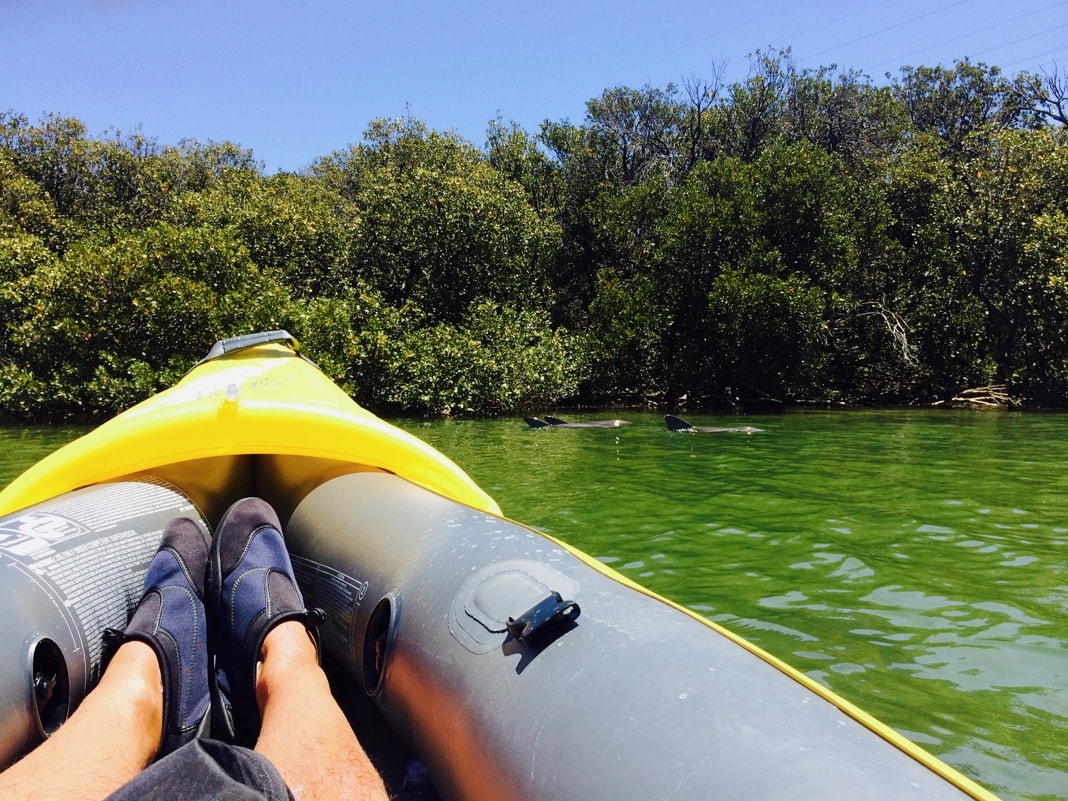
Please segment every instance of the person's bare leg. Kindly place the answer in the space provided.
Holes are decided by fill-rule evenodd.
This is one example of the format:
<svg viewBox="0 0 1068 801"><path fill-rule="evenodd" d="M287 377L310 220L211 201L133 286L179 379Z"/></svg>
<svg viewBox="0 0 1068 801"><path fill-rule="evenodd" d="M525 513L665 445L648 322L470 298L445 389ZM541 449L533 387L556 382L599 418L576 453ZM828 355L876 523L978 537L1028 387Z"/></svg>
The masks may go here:
<svg viewBox="0 0 1068 801"><path fill-rule="evenodd" d="M256 689L262 722L255 750L268 758L277 769L296 799L371 801L387 801L388 797L382 780L359 743L330 691L327 678L317 662L315 648L302 622L288 621L278 625L270 631L264 641Z"/></svg>
<svg viewBox="0 0 1068 801"><path fill-rule="evenodd" d="M120 646L99 683L58 731L29 754L0 774L0 798L10 801L37 799L84 801L104 798L132 778L151 762L158 749L162 732L163 690L158 659L152 648L143 642L133 641Z"/></svg>

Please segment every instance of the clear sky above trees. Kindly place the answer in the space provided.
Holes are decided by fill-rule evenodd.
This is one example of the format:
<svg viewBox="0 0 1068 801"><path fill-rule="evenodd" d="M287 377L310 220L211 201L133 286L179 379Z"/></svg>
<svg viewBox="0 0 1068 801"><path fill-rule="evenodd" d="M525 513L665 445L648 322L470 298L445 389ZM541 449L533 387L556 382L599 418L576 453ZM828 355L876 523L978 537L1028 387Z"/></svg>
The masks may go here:
<svg viewBox="0 0 1068 801"><path fill-rule="evenodd" d="M754 0L745 4L691 0L653 4L636 0L545 0L536 3L395 1L375 4L336 0L295 3L284 0L52 0L47 3L7 0L0 4L0 46L6 65L0 72L0 107L36 118L48 112L79 118L94 135L113 127L126 132L139 128L165 145L184 139L232 141L252 150L270 172L296 169L359 140L369 120L412 115L436 130L451 131L482 145L488 121L499 116L534 133L543 119L582 121L586 101L612 86L664 86L723 70L727 83L746 78L748 52L790 46L799 69L831 65L864 72L877 82L906 65L950 64L964 58L1001 66L1007 74L1068 65L1068 0L848 0L802 4L789 0Z"/></svg>

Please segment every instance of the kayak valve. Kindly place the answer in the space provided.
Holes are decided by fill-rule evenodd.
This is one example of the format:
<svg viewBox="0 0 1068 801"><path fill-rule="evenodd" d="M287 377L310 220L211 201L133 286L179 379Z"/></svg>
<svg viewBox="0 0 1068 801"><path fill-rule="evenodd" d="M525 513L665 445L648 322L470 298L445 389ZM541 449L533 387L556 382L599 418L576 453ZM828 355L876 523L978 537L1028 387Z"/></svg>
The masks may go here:
<svg viewBox="0 0 1068 801"><path fill-rule="evenodd" d="M66 664L61 650L52 640L45 638L37 642L32 651L32 673L31 677L36 718L42 735L51 736L67 718L69 708L69 682Z"/></svg>

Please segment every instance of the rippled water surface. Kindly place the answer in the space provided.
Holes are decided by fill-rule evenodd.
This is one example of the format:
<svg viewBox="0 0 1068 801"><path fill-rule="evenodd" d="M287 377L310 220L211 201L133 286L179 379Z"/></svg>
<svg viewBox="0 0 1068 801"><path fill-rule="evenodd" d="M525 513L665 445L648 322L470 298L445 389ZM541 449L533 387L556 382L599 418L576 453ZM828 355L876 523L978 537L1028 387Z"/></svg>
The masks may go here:
<svg viewBox="0 0 1068 801"><path fill-rule="evenodd" d="M723 624L814 677L1007 799L1068 799L1068 415L907 411L903 412L805 412L738 418L693 415L695 425L758 425L763 433L671 434L658 416L627 413L632 425L618 429L529 429L520 421L395 421L452 457L500 503L506 515L565 539L647 586ZM0 429L0 486L37 458L76 434L76 429Z"/></svg>
<svg viewBox="0 0 1068 801"><path fill-rule="evenodd" d="M405 424L459 462L500 502L506 514L565 539L640 582L729 627L836 690L1005 798L1068 798L1068 415L908 411L803 413L743 418L693 416L693 424L720 426L748 424L766 429L758 434L671 434L658 416L627 414L633 425L620 429L529 429L517 421Z"/></svg>

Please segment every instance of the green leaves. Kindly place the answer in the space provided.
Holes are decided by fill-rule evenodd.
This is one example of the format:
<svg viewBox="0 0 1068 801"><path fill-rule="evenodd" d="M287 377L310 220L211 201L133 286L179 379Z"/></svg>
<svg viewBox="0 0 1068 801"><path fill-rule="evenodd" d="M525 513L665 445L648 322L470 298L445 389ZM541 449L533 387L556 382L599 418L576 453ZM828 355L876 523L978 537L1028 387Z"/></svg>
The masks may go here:
<svg viewBox="0 0 1068 801"><path fill-rule="evenodd" d="M490 123L484 149L411 118L373 121L359 142L295 174L264 175L252 153L229 143L162 145L139 133L90 137L81 122L52 115L35 124L16 114L0 114L0 413L25 418L109 413L174 380L220 336L286 326L339 384L371 408L431 414L506 414L568 402L642 402L828 399L911 402L949 398L970 386L1004 382L1012 393L1048 403L1068 403L1068 140L1052 105L1064 93L1057 79L1004 78L998 69L962 61L951 68L909 68L884 87L853 71L797 68L785 50L754 53L747 78L732 85L692 78L683 87L611 87L589 102L582 123L546 121L535 135L498 120Z"/></svg>
<svg viewBox="0 0 1068 801"><path fill-rule="evenodd" d="M164 224L115 239L81 241L60 259L51 259L22 280L22 319L9 331L8 348L21 368L35 378L4 389L4 402L19 409L31 405L25 397L17 397L19 385L38 394L46 386L52 397L66 399L67 411L116 411L172 382L190 367L206 341L233 334L275 327L279 309L289 302L284 292L256 270L244 248L222 231L212 228L178 228ZM48 414L63 413L49 404Z"/></svg>
<svg viewBox="0 0 1068 801"><path fill-rule="evenodd" d="M395 127L382 124L369 133L375 146L361 146L317 166L317 171L341 190L357 212L352 218L351 270L394 305L412 302L433 318L456 324L478 296L526 307L536 306L547 291L548 260L559 245L559 228L536 213L523 186L490 166L473 147L452 136L429 133L417 127Z"/></svg>
<svg viewBox="0 0 1068 801"><path fill-rule="evenodd" d="M580 363L573 339L564 331L551 329L545 312L520 311L511 306L499 306L492 301L482 300L472 306L461 326L442 323L413 331L402 340L403 361L397 366L399 380L392 401L401 407L421 409L434 414L499 414L555 405L574 395L577 389Z"/></svg>
<svg viewBox="0 0 1068 801"><path fill-rule="evenodd" d="M820 336L825 304L823 292L811 287L802 276L791 276L782 279L763 274L750 274L730 269L717 277L708 296L711 356L710 363L719 374L719 381L729 397L770 398L804 397L815 388L825 356L821 347Z"/></svg>
<svg viewBox="0 0 1068 801"><path fill-rule="evenodd" d="M1047 402L1063 402L1066 350L1062 330L1068 306L1060 287L1065 270L1068 229L1064 224L1068 203L1068 157L1063 130L987 130L963 140L963 154L949 160L941 155L939 142L924 137L902 151L892 166L890 200L904 249L896 287L903 313L911 322L918 351L932 393L946 397L970 386L1007 382L1011 392Z"/></svg>

